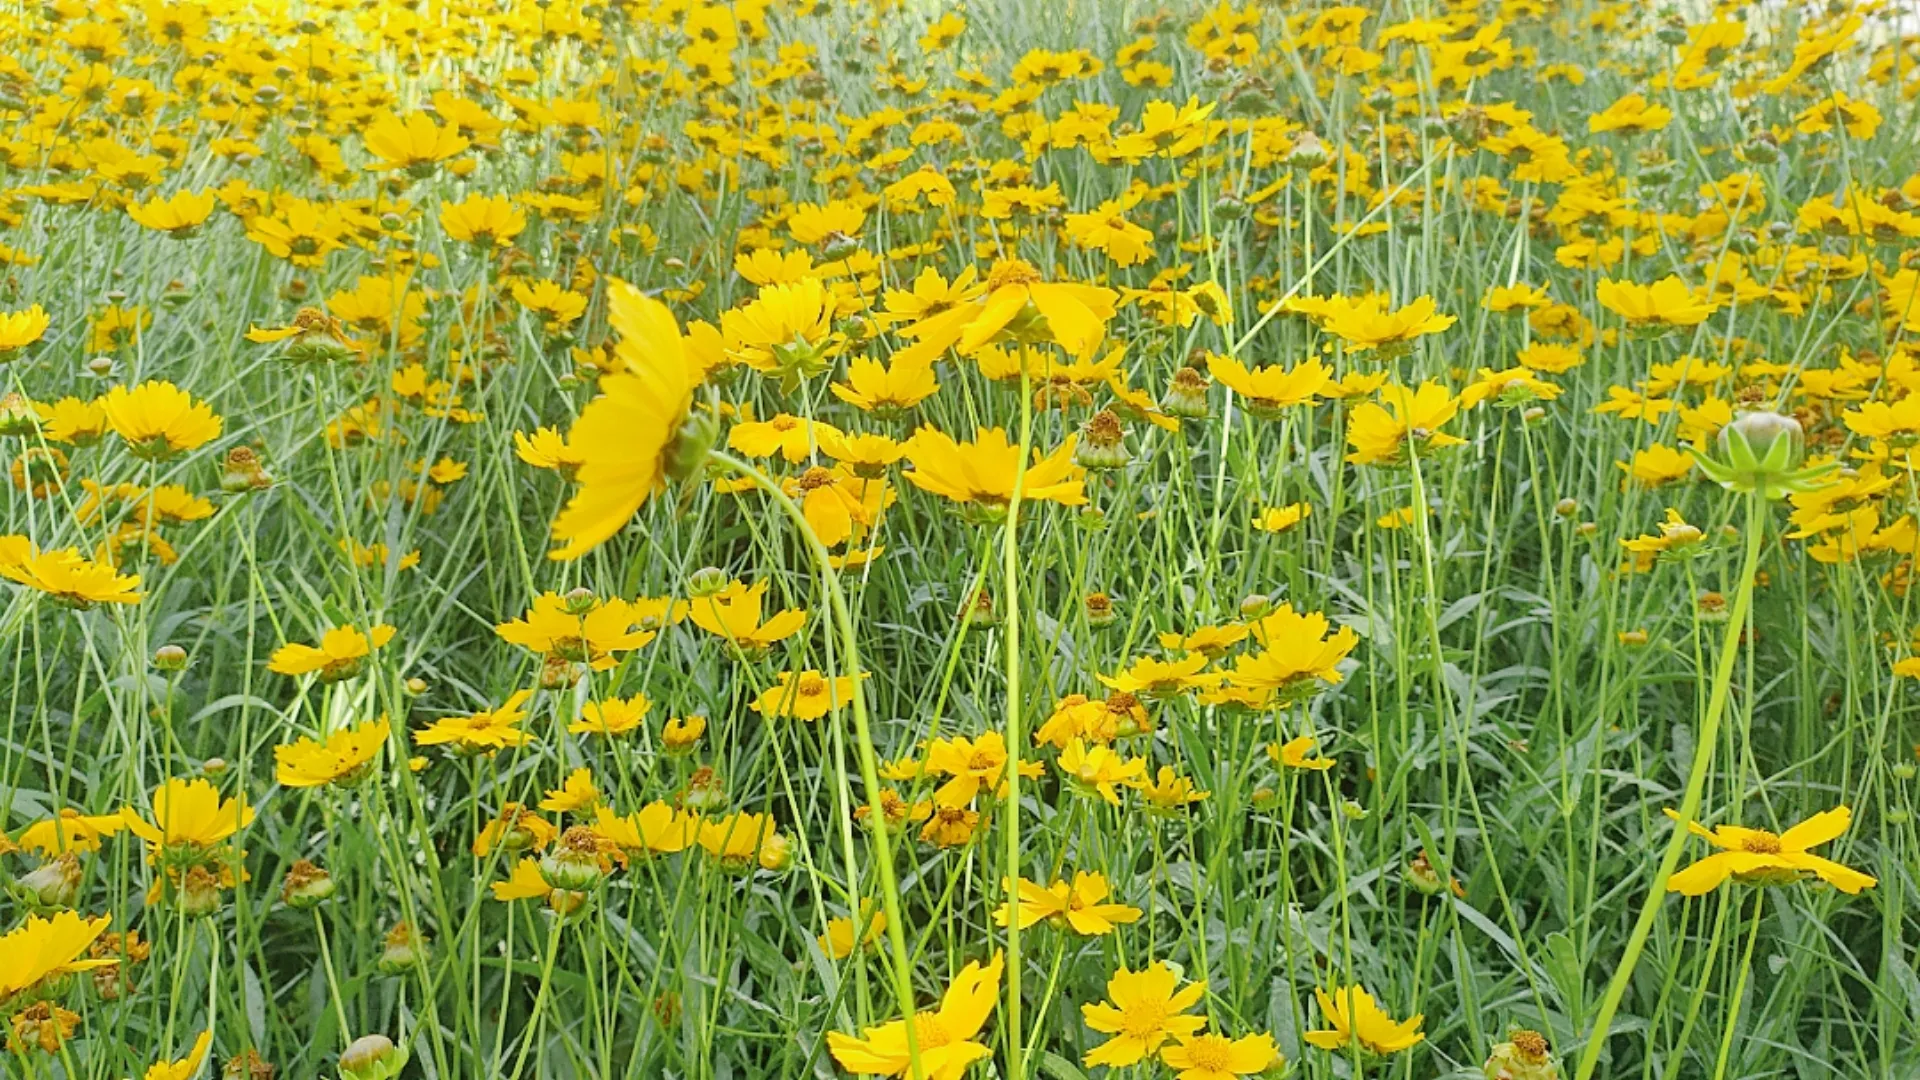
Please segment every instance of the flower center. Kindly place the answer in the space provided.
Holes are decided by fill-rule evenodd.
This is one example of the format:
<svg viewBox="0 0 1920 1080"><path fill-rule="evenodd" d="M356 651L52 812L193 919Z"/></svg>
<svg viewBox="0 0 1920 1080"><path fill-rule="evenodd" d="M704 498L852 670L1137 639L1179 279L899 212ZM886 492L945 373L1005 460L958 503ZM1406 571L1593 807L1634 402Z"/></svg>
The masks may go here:
<svg viewBox="0 0 1920 1080"><path fill-rule="evenodd" d="M1228 1068L1231 1058L1230 1046L1225 1039L1219 1036L1205 1035L1185 1045L1191 1069L1226 1073L1232 1071Z"/></svg>
<svg viewBox="0 0 1920 1080"><path fill-rule="evenodd" d="M1124 1034L1137 1039L1150 1040L1163 1034L1168 1015L1167 1002L1151 1000L1140 1000L1130 1004L1123 1010L1121 1024Z"/></svg>
<svg viewBox="0 0 1920 1080"><path fill-rule="evenodd" d="M949 1045L954 1041L938 1014L922 1012L914 1016L918 1047L922 1053Z"/></svg>
<svg viewBox="0 0 1920 1080"><path fill-rule="evenodd" d="M1781 850L1779 838L1772 833L1761 831L1755 831L1752 835L1745 837L1741 844L1742 849L1748 852L1764 854L1778 854Z"/></svg>

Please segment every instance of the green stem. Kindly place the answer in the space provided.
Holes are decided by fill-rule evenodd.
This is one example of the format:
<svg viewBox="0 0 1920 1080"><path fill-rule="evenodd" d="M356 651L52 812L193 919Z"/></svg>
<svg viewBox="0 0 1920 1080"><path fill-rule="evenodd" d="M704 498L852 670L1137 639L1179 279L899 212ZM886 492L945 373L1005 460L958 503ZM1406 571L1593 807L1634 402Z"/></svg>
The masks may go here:
<svg viewBox="0 0 1920 1080"><path fill-rule="evenodd" d="M1687 823L1695 820L1700 806L1749 613L1765 530L1762 496L1750 493L1743 565L1714 676L1677 821L1615 973L1608 985L1574 1080L1592 1080L1611 1025L1656 920L1667 889L1667 883L1678 864L1688 835Z"/></svg>
<svg viewBox="0 0 1920 1080"><path fill-rule="evenodd" d="M1765 899L1765 889L1756 889L1756 899L1747 941L1735 986L1728 1008L1728 1016L1720 1043L1714 1076L1714 1080L1723 1080L1730 1059L1731 1047L1751 966Z"/></svg>

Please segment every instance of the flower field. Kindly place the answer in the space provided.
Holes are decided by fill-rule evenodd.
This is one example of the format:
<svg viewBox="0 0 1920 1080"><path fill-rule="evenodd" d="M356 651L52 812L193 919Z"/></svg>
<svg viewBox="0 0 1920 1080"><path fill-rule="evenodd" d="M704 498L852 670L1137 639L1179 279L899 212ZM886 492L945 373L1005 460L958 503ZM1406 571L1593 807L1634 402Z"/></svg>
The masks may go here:
<svg viewBox="0 0 1920 1080"><path fill-rule="evenodd" d="M1903 0L1250 2L825 0L0 0L0 699L0 1073L25 1080L747 1080L1236 1080L1891 1080L1920 1076L1920 780L1920 599L1920 28Z"/></svg>

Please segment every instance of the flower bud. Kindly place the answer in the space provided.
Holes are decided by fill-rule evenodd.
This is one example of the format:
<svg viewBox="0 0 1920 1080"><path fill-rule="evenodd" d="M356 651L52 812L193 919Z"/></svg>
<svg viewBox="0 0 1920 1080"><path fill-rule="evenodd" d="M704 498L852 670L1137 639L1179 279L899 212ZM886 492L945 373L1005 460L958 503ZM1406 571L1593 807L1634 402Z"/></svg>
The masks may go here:
<svg viewBox="0 0 1920 1080"><path fill-rule="evenodd" d="M12 891L25 907L43 909L62 909L72 907L77 899L83 874L76 853L69 851L61 854L20 878L14 883Z"/></svg>
<svg viewBox="0 0 1920 1080"><path fill-rule="evenodd" d="M1554 507L1554 513L1561 518L1570 518L1578 511L1579 507L1578 501L1570 497L1566 497L1557 501Z"/></svg>
<svg viewBox="0 0 1920 1080"><path fill-rule="evenodd" d="M1309 131L1301 133L1294 141L1286 157L1287 163L1292 167L1304 169L1318 168L1328 162L1330 155L1324 143L1315 133Z"/></svg>
<svg viewBox="0 0 1920 1080"><path fill-rule="evenodd" d="M302 859L295 862L286 875L281 892L283 902L296 909L305 910L313 908L334 894L336 887L328 872L307 860Z"/></svg>
<svg viewBox="0 0 1920 1080"><path fill-rule="evenodd" d="M340 1055L339 1066L343 1080L391 1080L399 1074L407 1062L407 1052L383 1035L375 1034L361 1037L349 1045Z"/></svg>
<svg viewBox="0 0 1920 1080"><path fill-rule="evenodd" d="M597 598L591 589L581 587L570 591L563 597L564 609L568 614L579 615L586 615L596 607L598 602Z"/></svg>
<svg viewBox="0 0 1920 1080"><path fill-rule="evenodd" d="M604 875L601 863L599 838L592 830L582 826L574 826L567 829L556 846L539 861L539 871L543 880L554 889L575 892L585 892L597 885Z"/></svg>
<svg viewBox="0 0 1920 1080"><path fill-rule="evenodd" d="M1088 626L1098 629L1114 625L1119 617L1110 597L1103 593L1091 593L1084 598L1084 605Z"/></svg>
<svg viewBox="0 0 1920 1080"><path fill-rule="evenodd" d="M707 720L703 715L694 714L685 717L671 718L663 725L662 734L663 747L670 754L682 755L691 752L697 745L707 728Z"/></svg>
<svg viewBox="0 0 1920 1080"><path fill-rule="evenodd" d="M706 566L695 571L688 577L687 588L690 597L696 599L704 599L716 596L730 583L726 573L716 567Z"/></svg>
<svg viewBox="0 0 1920 1080"><path fill-rule="evenodd" d="M1544 1036L1534 1030L1516 1028L1510 1031L1508 1041L1495 1046L1483 1067L1486 1080L1560 1080L1561 1072Z"/></svg>
<svg viewBox="0 0 1920 1080"><path fill-rule="evenodd" d="M418 934L407 921L400 921L385 935L382 952L377 962L377 967L381 974L394 975L422 965L427 957L427 940L424 935Z"/></svg>
<svg viewBox="0 0 1920 1080"><path fill-rule="evenodd" d="M165 672L177 672L184 669L188 662L188 655L185 649L175 644L168 644L156 649L153 658L153 666L158 670Z"/></svg>

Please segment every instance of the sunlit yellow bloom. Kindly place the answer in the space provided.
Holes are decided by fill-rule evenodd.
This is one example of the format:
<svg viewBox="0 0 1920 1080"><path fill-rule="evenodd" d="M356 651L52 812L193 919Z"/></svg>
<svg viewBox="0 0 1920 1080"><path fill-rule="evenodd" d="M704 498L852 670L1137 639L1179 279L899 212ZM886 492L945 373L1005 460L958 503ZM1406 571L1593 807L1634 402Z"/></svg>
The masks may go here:
<svg viewBox="0 0 1920 1080"><path fill-rule="evenodd" d="M1239 1077L1264 1073L1281 1058L1271 1033L1259 1033L1234 1040L1212 1032L1177 1036L1177 1045L1163 1047L1160 1057L1163 1063L1176 1071L1175 1080L1235 1080Z"/></svg>
<svg viewBox="0 0 1920 1080"><path fill-rule="evenodd" d="M917 431L907 453L915 467L902 475L919 488L962 504L971 504L990 512L1004 509L1011 500L1016 482L1020 482L1023 501L1050 501L1072 506L1084 505L1084 471L1072 461L1078 437L1070 435L1061 446L1043 457L1036 448L1032 465L1022 468L1018 444L1009 442L1003 428L980 428L973 443L960 443L930 425Z"/></svg>
<svg viewBox="0 0 1920 1080"><path fill-rule="evenodd" d="M849 705L855 692L852 678L847 676L826 677L815 669L796 672L780 672L775 683L748 704L752 710L770 718L786 717L807 721L817 720L829 712Z"/></svg>
<svg viewBox="0 0 1920 1080"><path fill-rule="evenodd" d="M370 633L364 633L357 627L349 625L331 628L324 633L318 648L297 642L283 645L272 654L268 666L269 670L279 674L294 676L320 671L322 681L335 681L358 673L373 650L387 644L395 634L395 628L382 623L373 627Z"/></svg>
<svg viewBox="0 0 1920 1080"><path fill-rule="evenodd" d="M75 548L41 551L25 535L0 536L0 576L45 593L56 602L82 610L96 603L139 603L143 596L138 591L142 579L137 575L120 575L111 563L87 560Z"/></svg>
<svg viewBox="0 0 1920 1080"><path fill-rule="evenodd" d="M217 198L210 192L194 192L182 190L169 197L157 196L144 203L127 205L127 213L130 219L143 227L168 234L176 239L187 238L205 222L217 205Z"/></svg>
<svg viewBox="0 0 1920 1080"><path fill-rule="evenodd" d="M602 801L602 796L594 782L591 769L579 768L571 771L564 780L561 788L547 791L539 808L554 813L578 813L595 808Z"/></svg>
<svg viewBox="0 0 1920 1080"><path fill-rule="evenodd" d="M118 813L103 815L86 815L71 807L65 807L52 817L40 820L23 830L16 841L21 849L52 856L69 851L90 852L99 850L102 837L115 835L125 827L124 818Z"/></svg>
<svg viewBox="0 0 1920 1080"><path fill-rule="evenodd" d="M850 1073L890 1077L912 1075L906 1024L913 1023L921 1076L926 1080L959 1080L973 1062L986 1058L992 1051L974 1039L997 1003L1004 959L997 953L984 968L978 961L968 963L954 978L937 1010L917 1012L914 1017L865 1028L859 1038L832 1030L827 1033L828 1046L835 1061Z"/></svg>
<svg viewBox="0 0 1920 1080"><path fill-rule="evenodd" d="M896 354L895 362L922 363L936 359L950 347L967 356L1003 336L1022 342L1053 341L1075 356L1087 356L1098 346L1115 311L1116 294L1110 289L1088 285L1044 282L1036 268L1018 260L1002 260L989 272L984 296L953 305L901 329L901 335L914 339L914 344Z"/></svg>
<svg viewBox="0 0 1920 1080"><path fill-rule="evenodd" d="M1667 890L1695 897L1711 891L1730 878L1747 884L1774 885L1791 883L1811 874L1846 893L1855 894L1878 883L1873 877L1811 853L1808 849L1829 843L1843 834L1851 824L1851 810L1844 805L1816 814L1778 835L1764 830L1722 824L1710 830L1694 822L1685 823L1689 831L1720 850L1671 875ZM1668 815L1678 821L1678 816L1668 809Z"/></svg>
<svg viewBox="0 0 1920 1080"><path fill-rule="evenodd" d="M437 164L460 154L472 144L453 127L442 127L425 111L415 111L403 118L391 112L382 113L363 133L363 142L367 150L380 161L374 168L407 170L419 176L429 175Z"/></svg>
<svg viewBox="0 0 1920 1080"><path fill-rule="evenodd" d="M65 974L111 965L118 962L113 959L80 959L110 924L110 915L87 919L72 911L60 911L50 919L30 914L21 925L0 937L0 1005L10 1002L22 993Z"/></svg>
<svg viewBox="0 0 1920 1080"><path fill-rule="evenodd" d="M1110 805L1119 805L1118 787L1139 788L1145 784L1146 760L1124 758L1106 745L1088 745L1083 739L1074 738L1056 761L1059 771L1069 778L1094 789Z"/></svg>
<svg viewBox="0 0 1920 1080"><path fill-rule="evenodd" d="M1084 936L1102 936L1113 932L1117 925L1130 924L1142 918L1142 910L1124 904L1106 903L1110 888L1104 874L1078 871L1070 883L1060 879L1046 886L1023 878L1018 883L1020 929L1027 929L1043 921L1057 920L1075 933ZM995 922L1001 926L1008 926L1010 905L1004 902L994 913Z"/></svg>
<svg viewBox="0 0 1920 1080"><path fill-rule="evenodd" d="M621 817L604 806L596 808L594 831L626 852L639 854L668 854L684 850L692 844L699 827L699 817L656 800L645 805L638 812Z"/></svg>
<svg viewBox="0 0 1920 1080"><path fill-rule="evenodd" d="M1464 444L1464 440L1437 429L1458 414L1459 402L1439 383L1428 381L1415 390L1396 384L1383 387L1379 392L1380 403L1368 402L1356 407L1349 418L1347 441L1355 449L1344 459L1353 464L1396 464L1403 460L1405 450L1410 443L1419 443L1422 450L1436 450Z"/></svg>
<svg viewBox="0 0 1920 1080"><path fill-rule="evenodd" d="M1403 1022L1393 1021L1377 1004L1372 996L1357 984L1331 992L1316 987L1315 993L1324 1021L1330 1025L1330 1030L1305 1031L1304 1037L1312 1045L1330 1050L1342 1049L1356 1042L1367 1051L1383 1055L1405 1050L1425 1038L1419 1029L1425 1017L1416 1015Z"/></svg>
<svg viewBox="0 0 1920 1080"><path fill-rule="evenodd" d="M581 719L569 723L569 733L614 736L627 734L637 729L652 707L651 701L642 693L637 692L627 698L610 697L600 701L589 701L581 706Z"/></svg>
<svg viewBox="0 0 1920 1080"><path fill-rule="evenodd" d="M450 745L464 752L486 752L505 747L520 746L532 741L534 737L517 726L529 715L523 708L532 693L529 689L514 692L498 709L480 711L464 716L443 717L413 735L413 742L419 745Z"/></svg>
<svg viewBox="0 0 1920 1080"><path fill-rule="evenodd" d="M1311 515L1311 505L1306 503L1295 503L1282 507L1267 507L1262 509L1253 517L1252 524L1254 528L1264 532L1277 534L1289 530Z"/></svg>
<svg viewBox="0 0 1920 1080"><path fill-rule="evenodd" d="M136 454L157 459L196 448L221 436L223 422L204 402L195 402L189 394L168 382L150 381L131 389L121 385L111 388L101 401L109 426Z"/></svg>
<svg viewBox="0 0 1920 1080"><path fill-rule="evenodd" d="M526 215L507 197L475 193L456 203L442 202L438 222L450 238L482 248L490 248L508 245L526 228Z"/></svg>
<svg viewBox="0 0 1920 1080"><path fill-rule="evenodd" d="M383 717L370 722L331 733L322 744L304 736L294 743L275 746L276 779L284 787L302 788L347 782L365 773L390 735L390 723Z"/></svg>
<svg viewBox="0 0 1920 1080"><path fill-rule="evenodd" d="M212 1035L210 1030L199 1033L188 1054L183 1058L173 1061L159 1061L149 1067L144 1074L143 1080L192 1080L207 1057L211 1044Z"/></svg>
<svg viewBox="0 0 1920 1080"><path fill-rule="evenodd" d="M1208 369L1214 378L1244 398L1249 412L1261 417L1276 418L1290 407L1303 404L1310 405L1331 379L1331 369L1317 359L1309 359L1287 370L1275 365L1248 370L1237 358L1208 353Z"/></svg>
<svg viewBox="0 0 1920 1080"><path fill-rule="evenodd" d="M762 621L763 602L770 583L762 579L750 586L740 582L731 582L714 595L695 598L687 602L687 616L697 627L747 650L763 650L795 634L806 625L807 613L806 609L784 609Z"/></svg>
<svg viewBox="0 0 1920 1080"><path fill-rule="evenodd" d="M223 843L254 820L254 811L247 803L244 790L232 798L223 799L216 788L204 779L183 780L173 777L151 794L151 820L143 817L130 807L122 811L127 828L146 842L155 855L180 847L204 849Z"/></svg>
<svg viewBox="0 0 1920 1080"><path fill-rule="evenodd" d="M23 310L11 312L0 312L0 362L11 359L13 353L39 340L50 325L51 318L38 303Z"/></svg>
<svg viewBox="0 0 1920 1080"><path fill-rule="evenodd" d="M495 632L504 641L563 660L586 663L595 670L609 670L619 662L619 654L645 646L657 636L653 630L636 628L641 621L640 613L619 597L603 600L590 596L582 603L549 591L536 598L526 616L495 625Z"/></svg>
<svg viewBox="0 0 1920 1080"><path fill-rule="evenodd" d="M1336 765L1335 759L1311 756L1319 740L1309 736L1299 736L1283 744L1270 744L1267 749L1268 756L1277 764L1287 768L1291 768L1324 771Z"/></svg>
<svg viewBox="0 0 1920 1080"><path fill-rule="evenodd" d="M1146 1059L1170 1039L1193 1034L1207 1025L1207 1017L1184 1014L1204 997L1207 987L1204 979L1179 988L1179 976L1162 960L1136 972L1121 966L1107 982L1107 1001L1081 1005L1082 1017L1090 1029L1112 1037L1086 1054L1083 1061L1089 1067L1125 1068Z"/></svg>
<svg viewBox="0 0 1920 1080"><path fill-rule="evenodd" d="M1700 300L1678 275L1669 275L1650 285L1641 285L1630 281L1600 280L1596 291L1599 304L1623 318L1630 327L1680 327L1698 325L1713 314L1715 306L1711 300Z"/></svg>
<svg viewBox="0 0 1920 1080"><path fill-rule="evenodd" d="M1437 313L1434 300L1423 295L1401 309L1388 311L1385 297L1369 294L1357 301L1350 301L1343 297L1332 297L1322 323L1323 329L1341 338L1348 348L1356 351L1378 349L1389 355L1407 348L1417 337L1438 333L1454 325L1457 317Z"/></svg>
<svg viewBox="0 0 1920 1080"><path fill-rule="evenodd" d="M846 917L835 917L828 920L826 932L815 939L824 954L833 959L841 959L851 954L855 949L856 927L853 919ZM888 924L885 911L872 911L870 902L862 902L860 914L861 927L865 930L859 936L859 947L866 948L877 942Z"/></svg>

